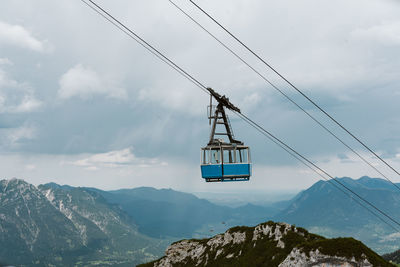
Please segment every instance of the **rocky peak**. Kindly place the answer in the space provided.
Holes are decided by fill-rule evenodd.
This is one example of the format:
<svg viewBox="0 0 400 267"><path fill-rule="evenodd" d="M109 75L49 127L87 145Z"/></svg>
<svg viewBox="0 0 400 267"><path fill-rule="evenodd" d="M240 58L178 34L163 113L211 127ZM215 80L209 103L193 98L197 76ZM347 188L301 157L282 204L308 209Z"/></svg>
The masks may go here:
<svg viewBox="0 0 400 267"><path fill-rule="evenodd" d="M33 199L42 199L43 197L37 188L33 185L28 183L21 179L13 178L9 180L0 180L0 203L6 204L11 201L22 200L25 202L29 202Z"/></svg>
<svg viewBox="0 0 400 267"><path fill-rule="evenodd" d="M9 180L1 180L0 183L0 191L2 192L6 192L7 190L11 190L29 188L33 186L33 185L27 183L23 180L21 179L13 178Z"/></svg>
<svg viewBox="0 0 400 267"><path fill-rule="evenodd" d="M253 227L234 227L209 239L195 240L184 240L174 243L167 248L165 256L154 262L142 265L142 267L193 266L277 266L281 267L298 266L378 266L393 266L378 255L358 241L351 238L327 239L310 233L303 229L284 223L267 222Z"/></svg>

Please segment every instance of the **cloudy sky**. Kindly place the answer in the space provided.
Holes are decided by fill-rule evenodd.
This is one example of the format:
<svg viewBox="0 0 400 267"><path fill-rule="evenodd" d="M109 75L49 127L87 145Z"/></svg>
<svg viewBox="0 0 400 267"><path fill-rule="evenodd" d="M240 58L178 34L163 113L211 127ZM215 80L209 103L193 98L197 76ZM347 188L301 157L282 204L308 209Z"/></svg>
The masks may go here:
<svg viewBox="0 0 400 267"><path fill-rule="evenodd" d="M320 178L232 114L229 113L236 137L251 147L254 175L249 183L205 184L200 177L199 149L207 143L209 128L206 116L207 95L123 34L79 0L2 0L0 11L0 174L2 178L18 177L35 184L47 182L112 189L124 187L151 186L189 191L232 192L243 190L290 191L306 188ZM198 4L207 10L287 77L394 166L400 170L400 76L400 5L398 1L384 0L301 0L266 1L262 0L197 0ZM226 95L249 116L335 176L349 176L357 178L366 175L377 177L377 173L362 162L255 74L183 15L167 0L98 0L97 2L203 83ZM186 0L174 0L184 9L295 100L394 181L400 182L400 178L385 168L358 145L212 23Z"/></svg>

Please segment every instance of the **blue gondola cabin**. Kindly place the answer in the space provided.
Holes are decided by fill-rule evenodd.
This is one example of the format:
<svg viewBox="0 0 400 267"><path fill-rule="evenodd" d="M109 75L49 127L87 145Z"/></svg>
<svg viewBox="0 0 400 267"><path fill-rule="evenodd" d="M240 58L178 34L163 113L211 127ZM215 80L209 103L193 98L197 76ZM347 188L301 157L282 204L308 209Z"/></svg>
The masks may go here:
<svg viewBox="0 0 400 267"><path fill-rule="evenodd" d="M237 181L249 180L251 173L251 169L250 152L248 147L241 145L221 145L217 146L208 146L201 149L201 170L202 176L207 182Z"/></svg>

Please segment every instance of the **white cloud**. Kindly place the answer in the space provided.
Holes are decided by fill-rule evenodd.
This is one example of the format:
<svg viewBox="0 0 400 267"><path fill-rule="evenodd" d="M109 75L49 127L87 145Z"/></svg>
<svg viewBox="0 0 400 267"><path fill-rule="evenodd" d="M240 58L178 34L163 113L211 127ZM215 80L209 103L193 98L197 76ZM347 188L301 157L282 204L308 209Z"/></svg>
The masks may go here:
<svg viewBox="0 0 400 267"><path fill-rule="evenodd" d="M4 70L0 69L0 113L20 113L31 112L36 110L42 106L42 102L40 100L36 99L34 91L29 85L25 83L21 83L15 80L10 78Z"/></svg>
<svg viewBox="0 0 400 267"><path fill-rule="evenodd" d="M127 93L125 89L120 87L116 85L116 82L111 79L98 74L97 72L88 67L78 64L63 74L59 82L60 88L58 91L58 96L63 99L68 99L74 97L79 97L85 99L91 96L96 95L104 95L108 97L120 99L127 99Z"/></svg>
<svg viewBox="0 0 400 267"><path fill-rule="evenodd" d="M255 92L248 95L246 95L243 99L243 103L242 101L241 108L244 110L248 110L252 108L254 108L259 104L262 99L259 93L257 92Z"/></svg>
<svg viewBox="0 0 400 267"><path fill-rule="evenodd" d="M23 27L19 25L13 25L5 23L0 21L0 45L5 44L13 46L17 46L28 49L38 52L45 52L50 50L49 44L45 41L41 41L34 37L32 35L28 30Z"/></svg>
<svg viewBox="0 0 400 267"><path fill-rule="evenodd" d="M156 81L154 86L143 88L139 90L137 98L140 102L151 103L156 105L156 106L193 115L203 115L209 102L209 96L195 87L185 81L171 82L167 79L161 79L162 83L157 81Z"/></svg>
<svg viewBox="0 0 400 267"><path fill-rule="evenodd" d="M35 138L37 134L37 130L34 126L25 124L17 128L6 129L2 131L3 133L3 138L5 137L7 141L7 144L12 147L18 146L19 144L25 140L31 140Z"/></svg>
<svg viewBox="0 0 400 267"><path fill-rule="evenodd" d="M24 95L20 103L16 106L9 110L12 112L16 113L29 112L38 109L42 104L42 102L36 99L33 95L33 93L28 91L27 94Z"/></svg>
<svg viewBox="0 0 400 267"><path fill-rule="evenodd" d="M13 65L13 63L7 58L0 58L0 65Z"/></svg>
<svg viewBox="0 0 400 267"><path fill-rule="evenodd" d="M101 168L106 167L111 168L124 166L128 165L129 166L133 165L141 167L146 167L156 165L166 166L167 162L163 162L156 158L139 158L134 155L131 148L127 148L120 150L112 151L104 153L95 154L85 158L72 162L72 165L79 166L83 167L88 170L97 170Z"/></svg>
<svg viewBox="0 0 400 267"><path fill-rule="evenodd" d="M375 25L368 28L361 28L357 29L352 32L352 38L368 41L374 41L386 45L400 45L400 21L392 21L390 22L386 22L379 25Z"/></svg>
<svg viewBox="0 0 400 267"><path fill-rule="evenodd" d="M385 236L383 236L379 242L382 243L392 242L395 241L400 240L400 233L395 233Z"/></svg>
<svg viewBox="0 0 400 267"><path fill-rule="evenodd" d="M7 74L4 70L0 69L0 88L5 87L14 87L18 84L15 80L11 79L7 76Z"/></svg>

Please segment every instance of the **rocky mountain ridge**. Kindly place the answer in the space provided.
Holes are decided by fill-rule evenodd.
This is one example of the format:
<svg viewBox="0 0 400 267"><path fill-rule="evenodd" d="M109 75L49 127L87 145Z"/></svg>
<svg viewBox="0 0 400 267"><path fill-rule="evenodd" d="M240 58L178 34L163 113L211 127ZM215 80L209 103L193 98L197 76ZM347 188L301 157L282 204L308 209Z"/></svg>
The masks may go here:
<svg viewBox="0 0 400 267"><path fill-rule="evenodd" d="M0 248L0 262L20 266L85 266L95 264L129 266L154 259L161 254L168 241L149 238L139 233L133 221L116 206L109 205L100 194L81 188L54 187L47 185L35 186L18 179L0 180Z"/></svg>
<svg viewBox="0 0 400 267"><path fill-rule="evenodd" d="M351 238L326 239L320 236L310 233L304 229L284 223L275 223L270 221L253 227L238 227L232 228L225 232L208 239L198 240L184 240L171 244L165 252L165 256L156 261L141 265L139 267L164 267L187 266L276 266L280 267L299 266L383 266L393 266L360 242Z"/></svg>

